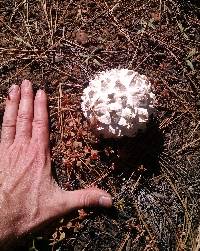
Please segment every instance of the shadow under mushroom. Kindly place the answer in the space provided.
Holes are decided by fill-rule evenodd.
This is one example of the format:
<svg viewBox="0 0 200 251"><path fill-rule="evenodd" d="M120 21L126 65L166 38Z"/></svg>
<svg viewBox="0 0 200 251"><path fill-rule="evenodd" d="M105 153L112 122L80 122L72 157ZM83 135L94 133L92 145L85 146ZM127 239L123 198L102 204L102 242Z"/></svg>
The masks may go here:
<svg viewBox="0 0 200 251"><path fill-rule="evenodd" d="M105 139L102 136L98 145L98 149L100 150L100 154L101 160L107 163L114 163L115 170L118 171L123 170L123 171L127 170L127 174L135 168L138 172L143 172L145 176L150 176L154 175L159 174L159 157L163 150L164 142L163 136L161 131L159 128L157 119L152 116L146 126L145 131L139 130L135 137L123 137L119 139Z"/></svg>

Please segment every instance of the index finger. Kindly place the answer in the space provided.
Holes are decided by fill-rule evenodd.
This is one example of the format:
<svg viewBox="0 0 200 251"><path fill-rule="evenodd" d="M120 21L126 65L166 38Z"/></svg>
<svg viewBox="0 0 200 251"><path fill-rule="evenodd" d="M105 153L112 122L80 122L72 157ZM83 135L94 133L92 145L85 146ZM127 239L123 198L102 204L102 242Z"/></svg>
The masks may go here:
<svg viewBox="0 0 200 251"><path fill-rule="evenodd" d="M41 143L43 145L48 145L49 141L48 119L47 101L47 97L46 93L42 90L38 90L34 101L34 117L32 127L32 137L33 141L35 139Z"/></svg>

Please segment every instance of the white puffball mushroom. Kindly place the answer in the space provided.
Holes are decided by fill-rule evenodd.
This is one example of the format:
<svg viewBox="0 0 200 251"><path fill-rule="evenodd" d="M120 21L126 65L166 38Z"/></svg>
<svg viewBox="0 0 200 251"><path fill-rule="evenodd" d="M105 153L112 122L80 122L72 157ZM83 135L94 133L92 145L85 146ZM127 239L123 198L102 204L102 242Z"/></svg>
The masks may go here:
<svg viewBox="0 0 200 251"><path fill-rule="evenodd" d="M113 69L105 71L98 74L89 82L89 86L84 89L83 91L81 107L85 116L91 123L95 131L102 135L105 138L119 138L123 136L133 137L137 133L139 129L145 129L147 123L150 115L155 112L154 106L155 96L151 90L151 85L146 76L140 74L132 70L124 69Z"/></svg>

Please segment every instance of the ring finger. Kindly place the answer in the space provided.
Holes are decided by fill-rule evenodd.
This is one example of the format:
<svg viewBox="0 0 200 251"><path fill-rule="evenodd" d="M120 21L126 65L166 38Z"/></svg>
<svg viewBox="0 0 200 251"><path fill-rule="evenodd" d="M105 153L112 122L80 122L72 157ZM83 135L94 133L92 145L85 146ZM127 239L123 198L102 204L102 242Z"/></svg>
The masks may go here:
<svg viewBox="0 0 200 251"><path fill-rule="evenodd" d="M9 97L6 102L6 106L4 114L2 127L1 136L1 143L12 144L14 140L15 136L16 128L16 123L18 111L19 102L20 98L20 90L19 86L15 85L12 85L9 91Z"/></svg>

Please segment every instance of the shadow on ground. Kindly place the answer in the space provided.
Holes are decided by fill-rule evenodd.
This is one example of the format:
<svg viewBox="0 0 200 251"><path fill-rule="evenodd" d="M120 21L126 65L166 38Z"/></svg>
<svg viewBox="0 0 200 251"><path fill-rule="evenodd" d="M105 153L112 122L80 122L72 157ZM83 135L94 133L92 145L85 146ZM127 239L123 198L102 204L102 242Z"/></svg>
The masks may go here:
<svg viewBox="0 0 200 251"><path fill-rule="evenodd" d="M137 135L132 138L128 137L124 137L120 139L107 139L101 138L100 142L98 147L101 153L101 160L104 162L110 162L114 163L114 168L117 173L120 170L127 170L127 175L135 169L144 172L145 176L151 177L152 175L159 174L159 157L163 150L164 141L162 133L159 128L157 120L155 118L151 118L147 125L146 131L138 131ZM108 149L108 151L103 151L103 149Z"/></svg>

